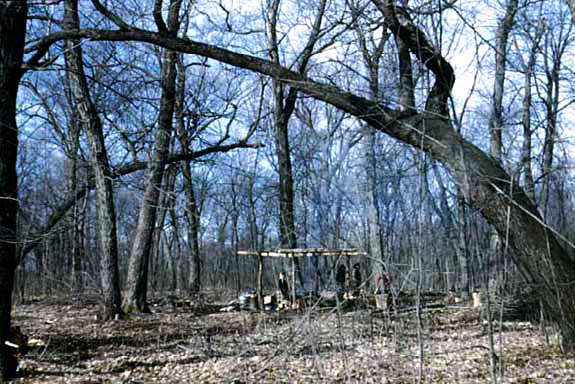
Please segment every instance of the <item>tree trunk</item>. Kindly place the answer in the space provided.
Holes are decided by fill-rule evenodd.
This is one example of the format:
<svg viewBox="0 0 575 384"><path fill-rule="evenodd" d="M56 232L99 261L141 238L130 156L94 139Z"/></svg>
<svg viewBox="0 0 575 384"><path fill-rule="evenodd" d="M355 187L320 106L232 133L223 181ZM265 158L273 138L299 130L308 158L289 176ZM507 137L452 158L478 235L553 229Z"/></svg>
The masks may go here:
<svg viewBox="0 0 575 384"><path fill-rule="evenodd" d="M521 160L523 168L525 191L529 198L534 202L536 202L534 180L531 163L532 161L532 150L531 137L532 133L531 124L531 104L532 100L531 85L531 79L534 69L536 56L535 56L540 38L540 33L538 33L535 39L535 43L531 50L524 76L524 91L525 93L523 101L522 121L524 142L523 141L522 156Z"/></svg>
<svg viewBox="0 0 575 384"><path fill-rule="evenodd" d="M142 205L140 209L136 231L129 262L127 281L127 294L123 304L125 312L150 312L147 303L147 291L149 262L156 216L166 161L169 153L170 139L172 134L175 103L176 83L176 72L177 53L166 49L162 56L160 110L158 120L158 128L155 147L150 166ZM168 29L167 33L171 36L176 36L179 28L178 20L181 0L171 0L168 18ZM156 21L160 30L163 23L160 12Z"/></svg>
<svg viewBox="0 0 575 384"><path fill-rule="evenodd" d="M189 293L193 295L199 293L201 289L202 279L202 268L199 239L200 235L200 222L201 216L196 197L192 169L191 161L183 161L180 166L182 171L184 189L187 200L187 208L185 211L187 222L188 260L189 272L187 283ZM176 68L178 73L177 78L175 107L176 125L176 132L181 143L182 151L185 155L191 151L191 141L194 135L198 133L200 121L200 111L198 110L193 112L191 118L191 125L186 128L185 119L186 72L182 55L180 55L177 60ZM189 23L189 14L184 20L183 30L187 32ZM187 131L191 126L191 132ZM193 104L198 107L197 103Z"/></svg>
<svg viewBox="0 0 575 384"><path fill-rule="evenodd" d="M505 71L507 60L507 49L508 37L514 22L515 15L517 10L518 0L509 0L504 18L499 23L496 34L496 48L495 56L496 60L495 77L491 115L489 124L490 128L491 147L491 155L501 161L502 149L502 133L503 125L502 104L504 91Z"/></svg>
<svg viewBox="0 0 575 384"><path fill-rule="evenodd" d="M273 79L273 96L274 108L273 110L275 135L276 153L278 163L279 185L280 235L280 248L297 248L297 240L295 228L294 209L294 194L288 126L290 117L295 107L295 100L296 94L294 94L293 106L285 106L284 101L284 84ZM274 63L280 64L276 26L280 0L272 0L268 10L268 47L270 58ZM301 273L298 266L298 275Z"/></svg>
<svg viewBox="0 0 575 384"><path fill-rule="evenodd" d="M297 235L295 225L294 198L294 183L292 171L289 137L289 120L294 111L298 92L297 88L290 88L284 96L284 84L274 78L272 82L274 106L274 121L276 153L278 163L279 185L280 235L280 248L297 248ZM271 0L268 5L267 22L268 51L271 61L279 65L280 61L276 26L279 10L280 0ZM299 73L304 74L318 38L326 5L326 0L321 0L313 27L305 47L301 55L301 60L299 64ZM304 282L298 258L293 258L298 279L303 286Z"/></svg>
<svg viewBox="0 0 575 384"><path fill-rule="evenodd" d="M386 269L386 252L384 231L378 184L379 180L377 171L379 166L376 154L377 138L375 130L368 130L364 135L365 157L365 164L367 181L369 208L368 233L376 239L372 242L370 237L368 242L372 244L370 252L377 261L372 264L372 276L382 276ZM362 55L369 74L369 86L371 99L375 101L380 98L380 78L379 74L381 58L384 52L384 47L389 37L388 31L384 29L384 33L378 45L370 52L364 32L357 23L355 28ZM408 48L400 40L396 40L402 71L407 71L404 82L400 82L400 104L404 109L414 107L411 67L411 60ZM358 12L357 8L352 11ZM410 87L404 85L412 85Z"/></svg>
<svg viewBox="0 0 575 384"><path fill-rule="evenodd" d="M195 192L191 166L190 161L183 161L180 165L183 177L183 185L187 201L187 206L185 212L188 226L187 230L189 273L188 281L189 293L194 294L198 293L201 288L201 278L202 270L199 241L200 223L200 214ZM184 67L180 60L178 66L179 70L178 85L176 101L176 125L179 139L184 153L188 153L190 146L189 135L183 120L183 112L185 85ZM197 131L199 116L194 114L192 124L193 133Z"/></svg>
<svg viewBox="0 0 575 384"><path fill-rule="evenodd" d="M534 75L534 71L536 62L536 56L539 51L542 38L546 30L542 21L537 28L535 34L531 40L531 45L528 59L526 64L521 57L524 74L524 95L522 109L523 143L521 155L521 166L524 176L525 191L528 197L535 203L537 203L535 192L535 185L532 167L532 136L533 130L531 126L532 83L531 80Z"/></svg>
<svg viewBox="0 0 575 384"><path fill-rule="evenodd" d="M165 280L165 275L160 275L164 268L167 262L171 262L172 255L170 251L171 249L170 243L164 229L167 214L174 205L176 196L175 189L176 175L178 171L177 164L167 167L164 173L163 187L161 191L157 208L157 219L152 242L156 247L156 258L155 269L152 276L153 286L160 287L164 290L166 285Z"/></svg>
<svg viewBox="0 0 575 384"><path fill-rule="evenodd" d="M559 73L562 55L566 45L562 42L556 45L550 40L554 40L548 35L546 36L545 53L545 70L547 83L546 86L546 96L544 101L546 109L546 125L543 152L542 170L543 180L541 193L540 206L543 213L543 218L547 220L549 208L549 199L551 191L551 183L554 177L553 162L555 143L557 139L557 122L559 107L559 88L560 82ZM548 63L549 58L553 61Z"/></svg>
<svg viewBox="0 0 575 384"><path fill-rule="evenodd" d="M26 32L27 1L2 1L0 5L0 379L5 380L12 376L16 369L16 361L10 349L5 343L9 339L11 324L12 294L14 282L14 275L16 266L17 236L18 189L16 168L18 145L18 127L16 121L16 105L18 88L22 73L21 69Z"/></svg>
<svg viewBox="0 0 575 384"><path fill-rule="evenodd" d="M465 302L469 297L469 293L474 287L471 286L470 272L469 251L466 238L467 226L465 198L458 184L456 187L457 191L456 198L457 196L457 211L458 219L456 244L458 259L460 270L459 287L462 289Z"/></svg>
<svg viewBox="0 0 575 384"><path fill-rule="evenodd" d="M72 290L73 296L79 296L82 291L82 280L81 267L82 259L81 254L82 248L82 230L83 214L80 210L81 206L75 202L73 211L69 226L71 245L71 251L67 254L70 265L69 272L71 276L70 283ZM65 84L68 105L70 105L72 120L68 125L70 140L70 148L69 159L71 163L68 175L69 182L68 187L68 191L76 192L78 188L79 162L80 136L79 115L75 104L73 101L72 91L69 85L71 83L69 76Z"/></svg>
<svg viewBox="0 0 575 384"><path fill-rule="evenodd" d="M183 284L181 276L183 272L182 254L180 240L180 227L176 211L175 202L169 209L170 217L174 231L173 236L173 240L174 252L169 257L171 261L171 278L172 280L169 286L171 291L175 293L183 293L185 290L185 284Z"/></svg>
<svg viewBox="0 0 575 384"><path fill-rule="evenodd" d="M492 101L492 109L489 123L490 131L490 151L492 156L496 159L502 162L503 144L502 139L503 127L504 123L502 109L507 58L507 47L509 34L513 25L515 16L517 9L518 0L509 0L507 4L505 16L500 21L496 32L495 53L495 61L496 63L494 87ZM494 279L498 279L499 268L502 263L503 252L502 251L502 242L496 229L492 228L490 232L490 252L486 257L492 261L487 263L488 273Z"/></svg>
<svg viewBox="0 0 575 384"><path fill-rule="evenodd" d="M105 321L123 315L121 308L121 297L119 281L116 217L111 174L101 120L91 99L88 83L84 71L80 41L68 40L65 56L67 65L69 69L70 88L77 108L80 126L84 127L89 137L96 183L96 199L98 232L101 249L101 279L103 302L102 317ZM78 4L76 0L67 0L65 18L66 28L73 29L79 28Z"/></svg>

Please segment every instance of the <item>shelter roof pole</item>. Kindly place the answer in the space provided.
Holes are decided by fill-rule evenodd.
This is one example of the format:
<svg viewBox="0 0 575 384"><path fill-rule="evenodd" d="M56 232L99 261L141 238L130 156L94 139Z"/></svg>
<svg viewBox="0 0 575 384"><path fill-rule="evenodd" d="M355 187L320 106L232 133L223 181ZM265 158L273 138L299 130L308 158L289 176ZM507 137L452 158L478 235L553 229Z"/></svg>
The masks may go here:
<svg viewBox="0 0 575 384"><path fill-rule="evenodd" d="M261 253L262 252L258 252L257 259L258 257L258 277L257 275L258 283L258 299L260 307L261 309L263 306L263 285L262 281L263 271L263 257Z"/></svg>
<svg viewBox="0 0 575 384"><path fill-rule="evenodd" d="M295 261L293 256L293 254L291 258L292 276L292 301L295 305L296 296L295 289L296 291L295 282Z"/></svg>

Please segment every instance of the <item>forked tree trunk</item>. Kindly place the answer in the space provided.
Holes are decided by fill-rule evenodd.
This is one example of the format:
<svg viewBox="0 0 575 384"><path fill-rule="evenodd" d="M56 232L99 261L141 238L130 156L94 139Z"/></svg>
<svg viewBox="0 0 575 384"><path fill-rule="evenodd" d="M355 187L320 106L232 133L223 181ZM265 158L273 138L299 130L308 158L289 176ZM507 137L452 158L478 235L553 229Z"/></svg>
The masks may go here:
<svg viewBox="0 0 575 384"><path fill-rule="evenodd" d="M176 94L176 71L177 53L166 49L162 56L162 64L160 84L161 88L160 109L159 114L155 148L149 168L148 180L138 218L138 222L129 262L127 281L127 294L124 300L123 307L126 312L149 312L147 301L147 292L149 261L157 210L165 167L169 152L170 140L172 134ZM176 36L180 25L178 20L181 0L171 0L168 18L168 28L165 32L172 36ZM157 26L161 30L166 28L160 15L155 14Z"/></svg>
<svg viewBox="0 0 575 384"><path fill-rule="evenodd" d="M297 234L295 224L294 191L294 184L291 161L291 153L289 141L289 121L294 111L298 92L297 88L288 88L285 93L285 84L275 79L272 81L274 107L273 111L274 121L274 132L279 179L279 187L278 191L280 218L280 248L297 248ZM280 4L280 0L272 0L268 3L267 18L267 35L269 56L272 62L280 65L279 48L276 28ZM305 73L315 45L318 40L327 0L321 0L312 30L309 36L306 46L302 52L298 70L301 74ZM294 258L295 268L299 282L304 285L303 276L298 258Z"/></svg>
<svg viewBox="0 0 575 384"><path fill-rule="evenodd" d="M7 379L15 373L16 361L10 349L5 343L9 338L11 323L12 295L16 262L18 192L16 167L18 144L18 128L16 122L16 103L19 84L22 73L21 69L26 32L27 1L0 1L0 380Z"/></svg>

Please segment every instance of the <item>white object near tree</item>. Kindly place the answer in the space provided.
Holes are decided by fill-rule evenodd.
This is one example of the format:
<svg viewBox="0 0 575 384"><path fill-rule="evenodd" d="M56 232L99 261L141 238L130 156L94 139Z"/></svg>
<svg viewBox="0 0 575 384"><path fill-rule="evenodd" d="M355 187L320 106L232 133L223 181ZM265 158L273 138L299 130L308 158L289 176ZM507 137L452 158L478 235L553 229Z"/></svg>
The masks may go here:
<svg viewBox="0 0 575 384"><path fill-rule="evenodd" d="M473 300L473 307L476 308L481 306L481 293L479 292L473 292L472 296Z"/></svg>

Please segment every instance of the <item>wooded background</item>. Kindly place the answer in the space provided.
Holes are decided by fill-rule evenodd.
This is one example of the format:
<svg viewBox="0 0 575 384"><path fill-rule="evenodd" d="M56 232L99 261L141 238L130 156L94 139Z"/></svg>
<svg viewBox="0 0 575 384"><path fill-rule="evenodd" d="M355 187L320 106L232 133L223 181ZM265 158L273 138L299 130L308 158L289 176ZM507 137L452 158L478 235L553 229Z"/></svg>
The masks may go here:
<svg viewBox="0 0 575 384"><path fill-rule="evenodd" d="M54 294L100 291L103 249L96 223L97 205L94 144L102 140L100 152L107 152L107 172L115 207L120 286L125 286L130 257L139 245L149 247L149 286L154 291L189 292L207 288L238 289L254 285L257 261L235 256L237 251L297 247L358 248L370 252L364 268L382 264L410 288L415 284L410 274L422 269L424 289L481 288L488 277L497 285L514 286L518 276L508 253L501 249L499 238L484 221L479 208L467 206L451 175L431 157L378 133L337 109L302 96L280 82L196 56L171 53L147 44L70 40L52 46L43 61L24 77L19 96L20 149L18 158L21 248L17 284L20 298ZM409 16L454 66L457 79L450 101L450 120L461 134L497 158L540 209L545 222L569 241L573 240L573 187L571 147L572 22L567 6L558 0L530 3L502 2L409 3ZM197 39L262 57L330 83L341 84L359 94L395 105L404 103L399 75L402 63L411 65L413 107L421 106L433 82L429 72L405 52L370 2L270 1L264 4L171 1L161 8L168 19L167 33ZM116 28L102 13L89 11L100 3L67 1L53 4L32 3L29 13L28 41L68 28ZM106 7L133 26L153 28L150 18L162 2L141 4L107 2ZM214 152L184 162L169 158L209 149ZM145 225L138 222L147 208L156 212L146 219L150 240L143 240ZM224 152L230 144L252 148ZM313 260L301 268L312 269Z"/></svg>
<svg viewBox="0 0 575 384"><path fill-rule="evenodd" d="M129 311L147 311L147 292L173 292L185 295L211 289L235 292L256 284L257 258L238 257L238 250L255 251L282 248L358 248L370 254L361 262L366 279L385 270L392 274L397 288L468 291L487 288L507 294L528 288L558 291L542 302L554 319L575 314L572 294L574 225L573 130L573 23L568 4L562 1L404 1L365 0L169 1L69 0L31 2L27 11L27 35L17 103L18 146L17 300L59 295L102 294L104 319ZM298 263L303 282L319 268L330 282L334 259L309 258ZM266 286L275 290L274 274L286 266L266 264ZM18 2L5 1L0 16L8 18Z"/></svg>

